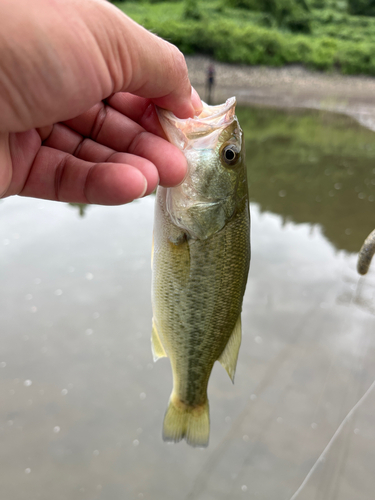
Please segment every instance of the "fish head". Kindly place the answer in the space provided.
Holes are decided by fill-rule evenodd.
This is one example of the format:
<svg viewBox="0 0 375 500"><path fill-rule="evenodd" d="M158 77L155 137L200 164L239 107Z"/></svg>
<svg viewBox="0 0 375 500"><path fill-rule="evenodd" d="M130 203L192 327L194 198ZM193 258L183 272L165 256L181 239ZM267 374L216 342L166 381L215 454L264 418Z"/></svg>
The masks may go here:
<svg viewBox="0 0 375 500"><path fill-rule="evenodd" d="M210 106L204 103L202 112L197 116L185 120L177 118L171 112L164 110L158 110L159 119L169 141L180 149L185 155L188 165L188 170L186 178L179 186L167 189L166 198L166 208L172 223L184 230L190 238L205 239L220 231L233 216L237 208L247 196L247 186L243 134L235 113L236 99L233 97L220 106Z"/></svg>

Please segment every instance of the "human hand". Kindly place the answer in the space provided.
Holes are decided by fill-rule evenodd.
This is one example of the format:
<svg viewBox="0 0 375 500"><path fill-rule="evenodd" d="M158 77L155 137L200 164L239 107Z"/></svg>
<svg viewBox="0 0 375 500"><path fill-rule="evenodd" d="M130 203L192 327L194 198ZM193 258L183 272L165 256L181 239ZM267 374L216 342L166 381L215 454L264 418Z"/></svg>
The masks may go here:
<svg viewBox="0 0 375 500"><path fill-rule="evenodd" d="M166 141L156 115L154 104L169 109L183 119L200 111L201 103L197 93L192 94L184 58L176 48L140 27L112 5L103 0L33 0L17 0L17 10L14 0L1 0L0 11L3 27L0 33L0 157L0 198L16 194L54 200L112 205L126 203L153 191L158 183L167 186L175 185L182 181L186 173L186 160L179 150Z"/></svg>

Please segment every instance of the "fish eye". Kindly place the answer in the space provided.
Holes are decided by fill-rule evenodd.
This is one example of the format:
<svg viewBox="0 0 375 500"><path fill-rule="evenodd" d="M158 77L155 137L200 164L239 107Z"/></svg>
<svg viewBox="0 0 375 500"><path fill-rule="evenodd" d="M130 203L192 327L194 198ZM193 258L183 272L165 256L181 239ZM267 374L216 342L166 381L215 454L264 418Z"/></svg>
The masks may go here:
<svg viewBox="0 0 375 500"><path fill-rule="evenodd" d="M232 144L225 146L222 150L222 156L224 160L228 165L232 165L236 163L239 157L239 153L238 148L233 144Z"/></svg>

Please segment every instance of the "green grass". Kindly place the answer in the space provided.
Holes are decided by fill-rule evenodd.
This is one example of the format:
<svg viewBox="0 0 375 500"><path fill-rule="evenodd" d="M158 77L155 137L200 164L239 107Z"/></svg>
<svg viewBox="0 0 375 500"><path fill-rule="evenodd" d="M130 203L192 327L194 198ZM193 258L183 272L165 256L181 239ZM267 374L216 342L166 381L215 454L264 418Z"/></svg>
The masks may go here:
<svg viewBox="0 0 375 500"><path fill-rule="evenodd" d="M115 4L137 22L176 45L186 54L197 53L207 54L221 61L254 65L264 65L279 66L289 64L301 64L314 69L339 71L345 74L361 74L375 75L375 18L360 16L351 16L343 9L334 9L332 4L329 8L321 9L311 8L309 13L311 30L310 34L295 33L280 25L267 13L229 7L225 0L186 1L149 3L145 2L115 2ZM186 7L190 3L190 18Z"/></svg>

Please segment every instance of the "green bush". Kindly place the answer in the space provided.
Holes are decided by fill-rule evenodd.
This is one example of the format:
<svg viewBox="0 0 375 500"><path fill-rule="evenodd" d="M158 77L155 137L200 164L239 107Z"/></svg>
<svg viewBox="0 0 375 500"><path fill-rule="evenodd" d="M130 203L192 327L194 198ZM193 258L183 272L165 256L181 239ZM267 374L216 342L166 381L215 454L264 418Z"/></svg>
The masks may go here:
<svg viewBox="0 0 375 500"><path fill-rule="evenodd" d="M291 36L285 39L283 49L284 53L285 64L306 63L309 61L312 50L311 42L306 39L306 37L296 36Z"/></svg>
<svg viewBox="0 0 375 500"><path fill-rule="evenodd" d="M375 0L348 0L348 8L350 13L354 15L373 16L375 16Z"/></svg>
<svg viewBox="0 0 375 500"><path fill-rule="evenodd" d="M333 39L327 38L323 38L314 40L311 51L307 59L307 64L312 67L321 70L325 70L332 69L335 65L336 61L335 57L337 50L337 42Z"/></svg>
<svg viewBox="0 0 375 500"><path fill-rule="evenodd" d="M198 5L198 4L197 0L185 0L184 11L184 17L185 19L189 19L200 20L202 17L202 13Z"/></svg>
<svg viewBox="0 0 375 500"><path fill-rule="evenodd" d="M342 72L348 74L367 73L365 74L375 75L374 47L361 43L363 44L352 45L340 47L337 56L338 63L341 67Z"/></svg>
<svg viewBox="0 0 375 500"><path fill-rule="evenodd" d="M312 7L318 9L322 9L326 7L326 3L325 0L311 0L310 4L311 6Z"/></svg>
<svg viewBox="0 0 375 500"><path fill-rule="evenodd" d="M229 20L205 24L196 21L192 21L188 23L181 21L166 21L153 27L157 34L175 44L185 53L205 53L221 61L254 65L264 65L277 66L288 64L304 64L309 67L321 70L339 69L342 73L351 74L361 73L370 74L375 74L375 44L354 44L350 42L339 41L328 37L316 38L288 33L254 26L238 27L236 23Z"/></svg>
<svg viewBox="0 0 375 500"><path fill-rule="evenodd" d="M263 4L262 0L227 0L226 3L229 6L233 8L238 8L250 10L255 11L263 11Z"/></svg>
<svg viewBox="0 0 375 500"><path fill-rule="evenodd" d="M141 3L145 4L149 3L151 4L155 4L169 2L176 2L176 0L137 0L137 3ZM128 0L133 2L135 1L133 0ZM126 2L126 0L124 0L122 1Z"/></svg>
<svg viewBox="0 0 375 500"><path fill-rule="evenodd" d="M327 0L328 9L306 11L304 4L295 0L283 3L272 0L262 1L263 8L268 8L268 13L228 7L228 2L239 2L239 0L184 0L166 5L161 3L145 4L138 2L117 3L125 12L147 28L176 45L186 54L199 53L207 54L221 61L254 65L280 66L286 64L300 64L320 70L333 70L348 74L364 74L375 75L375 19L369 17L353 16L332 10L333 0ZM291 5L298 6L308 18L312 26L313 34L303 33L303 27L292 28L290 23L296 18L287 17L284 13L296 12L289 9ZM278 9L284 4L285 10L278 22L284 22L283 26L277 26L274 8Z"/></svg>
<svg viewBox="0 0 375 500"><path fill-rule="evenodd" d="M305 12L301 9L295 11L292 15L288 16L284 19L284 25L294 32L305 33L310 33L311 29L310 16Z"/></svg>
<svg viewBox="0 0 375 500"><path fill-rule="evenodd" d="M311 31L309 11L309 7L305 0L227 0L227 5L233 8L240 8L254 11L263 12L267 17L264 18L264 25L272 26L274 23L278 26L287 28L294 32L301 32L308 33Z"/></svg>

